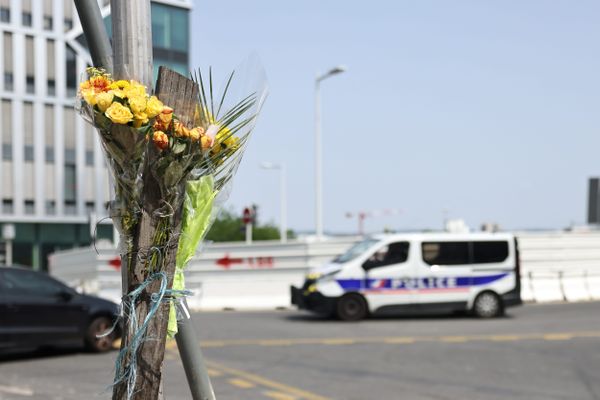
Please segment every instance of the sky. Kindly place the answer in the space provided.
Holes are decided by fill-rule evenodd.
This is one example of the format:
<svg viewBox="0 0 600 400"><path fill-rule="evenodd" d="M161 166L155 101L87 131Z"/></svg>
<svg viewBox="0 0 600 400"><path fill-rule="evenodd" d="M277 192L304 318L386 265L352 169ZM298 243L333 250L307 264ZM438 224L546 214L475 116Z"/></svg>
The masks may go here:
<svg viewBox="0 0 600 400"><path fill-rule="evenodd" d="M356 233L358 221L346 217L347 212L399 209L398 215L375 216L365 221L365 231L441 229L445 218L460 218L477 230L483 222L497 223L505 230L558 229L586 223L587 178L600 175L600 24L600 3L591 0L413 1L355 1L195 0L191 18L191 67L212 66L222 78L252 52L259 53L269 81L269 94L236 178L227 206L236 212L253 203L258 205L260 221L279 224L279 177L277 171L259 169L261 161L282 162L287 167L288 226L297 231L315 230L314 76L342 63L349 71L321 82L323 153L323 218L325 232Z"/></svg>

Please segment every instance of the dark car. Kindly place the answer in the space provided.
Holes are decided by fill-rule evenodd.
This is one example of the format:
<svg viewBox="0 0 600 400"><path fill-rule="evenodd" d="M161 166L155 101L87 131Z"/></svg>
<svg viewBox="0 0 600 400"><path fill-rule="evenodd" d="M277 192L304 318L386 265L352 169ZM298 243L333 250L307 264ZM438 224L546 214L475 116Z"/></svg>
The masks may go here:
<svg viewBox="0 0 600 400"><path fill-rule="evenodd" d="M118 315L118 307L115 303L93 296L80 294L71 288L43 273L20 267L0 267L0 351L24 348L32 348L60 346L84 346L93 352L103 352L111 349L114 341L119 335L118 329L106 337L99 338L96 336L109 330Z"/></svg>

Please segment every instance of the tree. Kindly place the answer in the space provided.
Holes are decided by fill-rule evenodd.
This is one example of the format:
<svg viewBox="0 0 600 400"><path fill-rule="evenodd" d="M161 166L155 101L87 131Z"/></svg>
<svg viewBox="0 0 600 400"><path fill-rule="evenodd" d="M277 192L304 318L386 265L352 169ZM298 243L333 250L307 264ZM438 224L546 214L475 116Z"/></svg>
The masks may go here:
<svg viewBox="0 0 600 400"><path fill-rule="evenodd" d="M216 242L241 241L245 241L245 231L242 216L237 214L231 210L223 210L215 221L205 239ZM256 220L252 232L253 240L280 240L279 228L271 223L261 224ZM288 230L288 238L295 238L294 231Z"/></svg>

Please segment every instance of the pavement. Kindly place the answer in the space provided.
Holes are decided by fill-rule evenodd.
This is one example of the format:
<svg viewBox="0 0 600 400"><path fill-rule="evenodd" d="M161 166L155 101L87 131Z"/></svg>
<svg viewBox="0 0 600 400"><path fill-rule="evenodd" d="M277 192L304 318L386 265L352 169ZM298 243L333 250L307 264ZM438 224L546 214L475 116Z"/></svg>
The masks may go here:
<svg viewBox="0 0 600 400"><path fill-rule="evenodd" d="M490 320L480 320L465 316L411 316L373 319L352 323L328 320L298 311L235 312L214 312L196 313L193 317L201 337L202 347L218 400L331 400L402 399L417 400L470 399L585 400L600 399L600 302L532 305L509 309L507 317ZM110 391L106 389L112 378L115 352L98 355L72 351L56 351L49 353L28 353L0 359L0 400L44 399L51 400L110 399ZM165 398L169 400L190 399L175 341L167 343L165 362Z"/></svg>

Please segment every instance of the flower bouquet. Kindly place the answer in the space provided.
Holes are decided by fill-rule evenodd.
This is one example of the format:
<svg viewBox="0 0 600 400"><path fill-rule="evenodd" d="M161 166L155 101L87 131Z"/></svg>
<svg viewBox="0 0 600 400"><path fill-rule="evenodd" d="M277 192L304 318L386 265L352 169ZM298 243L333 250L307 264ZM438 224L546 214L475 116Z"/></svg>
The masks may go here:
<svg viewBox="0 0 600 400"><path fill-rule="evenodd" d="M193 256L213 220L220 205L225 199L266 95L264 72L249 62L242 69L247 77L240 77L232 71L219 94L213 85L212 70L208 74L208 80L199 70L191 80L161 66L155 94L148 93L148 89L134 80L115 80L102 69L90 68L80 87L77 106L82 116L97 128L114 184L114 198L110 205L110 214L120 234L120 248L125 295L123 299L124 333L116 367L115 390L125 391L129 399L155 371L140 369L138 364L155 365L164 355L164 335L149 342L147 332L176 332L177 326L173 303L186 294L182 270ZM146 376L138 380L140 370Z"/></svg>

